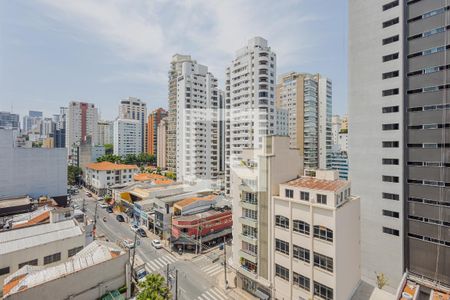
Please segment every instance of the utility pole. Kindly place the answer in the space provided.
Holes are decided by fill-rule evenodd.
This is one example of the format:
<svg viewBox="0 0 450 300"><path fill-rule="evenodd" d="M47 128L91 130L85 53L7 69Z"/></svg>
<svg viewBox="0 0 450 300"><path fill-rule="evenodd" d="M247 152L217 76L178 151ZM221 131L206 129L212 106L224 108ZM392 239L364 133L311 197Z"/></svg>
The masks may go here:
<svg viewBox="0 0 450 300"><path fill-rule="evenodd" d="M176 271L175 276L175 300L178 300L178 269L174 270Z"/></svg>
<svg viewBox="0 0 450 300"><path fill-rule="evenodd" d="M134 293L134 284L133 279L135 279L134 268L135 257L137 244L137 232L136 230L134 238L133 253L131 266L131 270L132 286L132 296ZM131 252L131 249L130 250Z"/></svg>
<svg viewBox="0 0 450 300"><path fill-rule="evenodd" d="M94 220L93 230L94 232L94 238L93 236L94 240L96 236L96 231L97 215L97 211L98 203L96 200L95 205Z"/></svg>
<svg viewBox="0 0 450 300"><path fill-rule="evenodd" d="M224 273L225 285L225 289L228 289L227 272L227 270L226 263L227 265L226 248L226 236L224 236L224 242L223 246L224 250Z"/></svg>
<svg viewBox="0 0 450 300"><path fill-rule="evenodd" d="M86 212L85 205L85 199L83 196L82 208L82 212L85 213Z"/></svg>
<svg viewBox="0 0 450 300"><path fill-rule="evenodd" d="M168 288L169 285L169 264L167 264L166 267L166 284Z"/></svg>

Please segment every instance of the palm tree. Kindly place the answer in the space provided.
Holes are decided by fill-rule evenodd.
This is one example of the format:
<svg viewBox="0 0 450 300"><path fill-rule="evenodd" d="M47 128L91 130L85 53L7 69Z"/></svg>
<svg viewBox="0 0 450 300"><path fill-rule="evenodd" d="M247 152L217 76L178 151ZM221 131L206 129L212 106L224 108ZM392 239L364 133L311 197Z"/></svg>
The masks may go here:
<svg viewBox="0 0 450 300"><path fill-rule="evenodd" d="M150 274L146 276L145 281L139 283L139 287L142 289L138 295L136 300L166 300L172 298L169 290L165 283L165 280L163 276L159 274Z"/></svg>

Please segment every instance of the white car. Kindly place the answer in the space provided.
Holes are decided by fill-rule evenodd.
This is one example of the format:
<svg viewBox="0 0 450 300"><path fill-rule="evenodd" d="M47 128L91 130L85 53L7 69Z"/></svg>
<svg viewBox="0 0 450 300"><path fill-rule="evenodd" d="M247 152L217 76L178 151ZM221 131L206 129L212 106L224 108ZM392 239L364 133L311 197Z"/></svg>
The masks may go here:
<svg viewBox="0 0 450 300"><path fill-rule="evenodd" d="M129 239L127 239L123 241L123 245L127 248L131 249L135 247L133 246L135 246L133 241Z"/></svg>
<svg viewBox="0 0 450 300"><path fill-rule="evenodd" d="M162 245L160 240L155 239L154 241L153 239L151 243L154 248L158 249L162 248Z"/></svg>
<svg viewBox="0 0 450 300"><path fill-rule="evenodd" d="M107 208L109 205L104 202L102 202L98 205L102 208Z"/></svg>
<svg viewBox="0 0 450 300"><path fill-rule="evenodd" d="M136 232L139 228L136 224L132 224L130 227L133 232Z"/></svg>

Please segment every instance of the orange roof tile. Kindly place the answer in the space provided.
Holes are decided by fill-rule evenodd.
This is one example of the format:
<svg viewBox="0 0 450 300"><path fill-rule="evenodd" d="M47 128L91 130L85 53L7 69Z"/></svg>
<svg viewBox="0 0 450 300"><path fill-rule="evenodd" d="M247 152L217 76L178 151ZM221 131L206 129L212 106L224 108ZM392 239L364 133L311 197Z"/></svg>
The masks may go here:
<svg viewBox="0 0 450 300"><path fill-rule="evenodd" d="M137 165L117 164L105 161L104 162L100 162L90 163L86 165L86 168L100 171L115 170L134 169L138 169Z"/></svg>
<svg viewBox="0 0 450 300"><path fill-rule="evenodd" d="M174 182L173 180L169 179L158 179L153 182L158 185L166 184L170 184Z"/></svg>
<svg viewBox="0 0 450 300"><path fill-rule="evenodd" d="M305 188L317 190L321 190L336 191L345 186L349 183L348 182L344 180L331 180L317 179L313 177L304 176L290 181L285 183L287 185L295 187Z"/></svg>
<svg viewBox="0 0 450 300"><path fill-rule="evenodd" d="M214 195L207 195L209 196L201 197L197 197L187 198L175 203L174 206L176 206L181 209L186 206L198 201L210 201L214 199L215 199L216 196Z"/></svg>
<svg viewBox="0 0 450 300"><path fill-rule="evenodd" d="M3 286L3 295L4 295L8 294L11 290L13 288L26 276L27 276L27 274L23 274L19 276L18 276L7 283Z"/></svg>
<svg viewBox="0 0 450 300"><path fill-rule="evenodd" d="M167 179L165 176L157 174L143 173L138 173L140 174L135 174L133 178L134 178L135 181L146 181L160 179Z"/></svg>
<svg viewBox="0 0 450 300"><path fill-rule="evenodd" d="M44 221L46 221L48 220L50 216L50 212L48 211L46 211L41 214L40 214L24 223L20 223L13 225L13 228L16 229L30 226L35 225Z"/></svg>

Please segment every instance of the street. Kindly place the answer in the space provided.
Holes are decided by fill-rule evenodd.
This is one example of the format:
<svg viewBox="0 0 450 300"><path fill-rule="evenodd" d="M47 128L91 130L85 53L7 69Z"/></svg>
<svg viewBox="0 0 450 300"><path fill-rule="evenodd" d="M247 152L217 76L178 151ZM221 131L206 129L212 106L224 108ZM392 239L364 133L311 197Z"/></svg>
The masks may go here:
<svg viewBox="0 0 450 300"><path fill-rule="evenodd" d="M172 294L175 295L175 270L178 270L178 299L220 300L232 299L223 290L218 287L214 286L214 280L213 275L218 276L219 273L224 274L223 266L218 262L213 263L207 257L201 256L191 261L185 261L176 253L171 253L165 249L155 249L151 244L151 237L144 238L138 237L139 242L137 247L136 254L147 265L147 269L153 273L159 273L166 277L167 267L169 263L169 283L172 287ZM117 222L115 213L109 213L98 205L97 210L96 236L104 235L110 242L119 242L126 239L133 240L135 235L127 222ZM80 194L72 196L72 203L76 203L81 209L83 205L83 196L85 199L85 207L87 217L93 220L95 212L96 199L86 197L84 191L80 190ZM106 222L102 220L106 217Z"/></svg>

